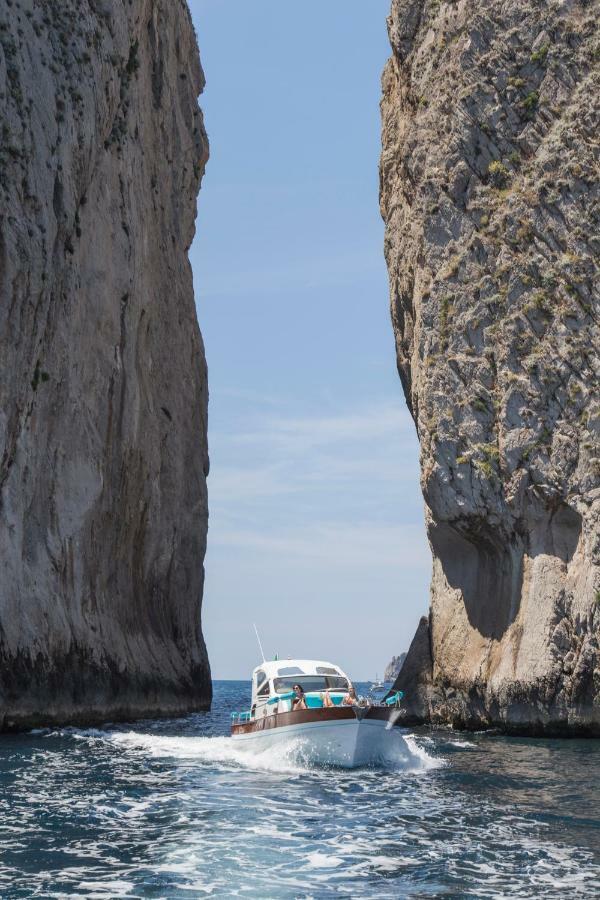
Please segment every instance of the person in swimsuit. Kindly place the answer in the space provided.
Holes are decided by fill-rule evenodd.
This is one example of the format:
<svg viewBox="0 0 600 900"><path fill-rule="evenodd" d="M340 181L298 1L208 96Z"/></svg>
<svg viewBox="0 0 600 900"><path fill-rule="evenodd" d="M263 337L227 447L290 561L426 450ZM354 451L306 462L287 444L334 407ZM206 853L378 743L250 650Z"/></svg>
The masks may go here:
<svg viewBox="0 0 600 900"><path fill-rule="evenodd" d="M303 709L307 709L307 707L304 695L305 694L304 690L300 684L296 684L292 687L296 695L296 696L292 703L292 710Z"/></svg>
<svg viewBox="0 0 600 900"><path fill-rule="evenodd" d="M352 685L350 685L347 693L344 697L343 702L342 700L343 705L358 705L358 700L355 689Z"/></svg>
<svg viewBox="0 0 600 900"><path fill-rule="evenodd" d="M342 701L342 705L358 705L358 700L356 695L355 689L351 684L348 689L348 693L344 697ZM331 699L329 690L327 690L321 697L324 707L333 707L336 705Z"/></svg>

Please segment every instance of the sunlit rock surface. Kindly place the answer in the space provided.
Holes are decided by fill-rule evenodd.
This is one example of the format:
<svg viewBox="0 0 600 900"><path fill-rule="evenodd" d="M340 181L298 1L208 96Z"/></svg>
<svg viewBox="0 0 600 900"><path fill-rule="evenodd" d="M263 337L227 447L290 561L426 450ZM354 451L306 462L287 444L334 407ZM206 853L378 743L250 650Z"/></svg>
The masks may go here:
<svg viewBox="0 0 600 900"><path fill-rule="evenodd" d="M402 653L397 656L393 656L391 660L385 668L384 677L384 682L392 682L397 678L406 657L406 653Z"/></svg>
<svg viewBox="0 0 600 900"><path fill-rule="evenodd" d="M182 0L47 0L0 0L0 492L0 727L176 713L210 704L210 673L199 621L207 520L206 370L187 253L193 237L197 193L209 150L197 99L204 82L189 12Z"/></svg>
<svg viewBox="0 0 600 900"><path fill-rule="evenodd" d="M598 250L599 2L575 2L394 0L388 25L393 53L383 75L381 197L399 371L421 444L421 479L433 560L430 617L422 621L399 679L413 718L477 728L491 725L522 732L600 733L600 444Z"/></svg>

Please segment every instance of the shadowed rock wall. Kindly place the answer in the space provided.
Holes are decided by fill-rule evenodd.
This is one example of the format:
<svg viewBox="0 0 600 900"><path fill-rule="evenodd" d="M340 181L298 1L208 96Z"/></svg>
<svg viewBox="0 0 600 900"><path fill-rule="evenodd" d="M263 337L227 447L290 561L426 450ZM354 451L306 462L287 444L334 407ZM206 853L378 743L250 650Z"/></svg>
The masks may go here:
<svg viewBox="0 0 600 900"><path fill-rule="evenodd" d="M209 150L197 99L204 82L189 12L183 0L11 0L0 0L0 515L0 727L174 713L208 706L211 696L210 673L199 621L207 520L206 366L194 305L192 278L187 252L193 238L197 193Z"/></svg>
<svg viewBox="0 0 600 900"><path fill-rule="evenodd" d="M399 373L421 442L421 478L433 564L430 616L422 622L396 685L406 690L412 719L539 733L600 733L600 444L598 237L599 12L597 0L559 0L555 2L394 0L388 25L393 54L383 73L381 199Z"/></svg>

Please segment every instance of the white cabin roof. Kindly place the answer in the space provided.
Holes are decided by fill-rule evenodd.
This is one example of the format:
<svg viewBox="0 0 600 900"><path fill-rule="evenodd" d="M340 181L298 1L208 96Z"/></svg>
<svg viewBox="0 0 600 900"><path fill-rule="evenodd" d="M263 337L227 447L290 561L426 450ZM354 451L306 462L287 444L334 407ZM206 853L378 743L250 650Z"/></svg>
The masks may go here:
<svg viewBox="0 0 600 900"><path fill-rule="evenodd" d="M342 669L337 665L330 662L319 660L293 659L281 659L265 662L255 667L252 674L254 679L258 671L263 671L269 680L279 677L298 675L308 675L325 674L318 671L318 668L328 668L334 670L331 674L338 673L346 677Z"/></svg>

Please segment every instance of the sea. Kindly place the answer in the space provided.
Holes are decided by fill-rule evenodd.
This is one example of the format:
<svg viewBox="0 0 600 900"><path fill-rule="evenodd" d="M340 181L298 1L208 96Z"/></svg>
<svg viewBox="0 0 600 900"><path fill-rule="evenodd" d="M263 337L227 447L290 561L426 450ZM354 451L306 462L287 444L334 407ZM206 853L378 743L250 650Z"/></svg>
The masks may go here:
<svg viewBox="0 0 600 900"><path fill-rule="evenodd" d="M0 898L193 898L216 897L287 898L558 898L600 897L600 742L592 740L531 740L486 733L394 729L394 757L378 767L350 770L311 768L297 748L258 753L241 750L229 738L230 712L248 707L250 682L216 681L212 711L175 720L147 721L85 729L49 729L0 737Z"/></svg>

